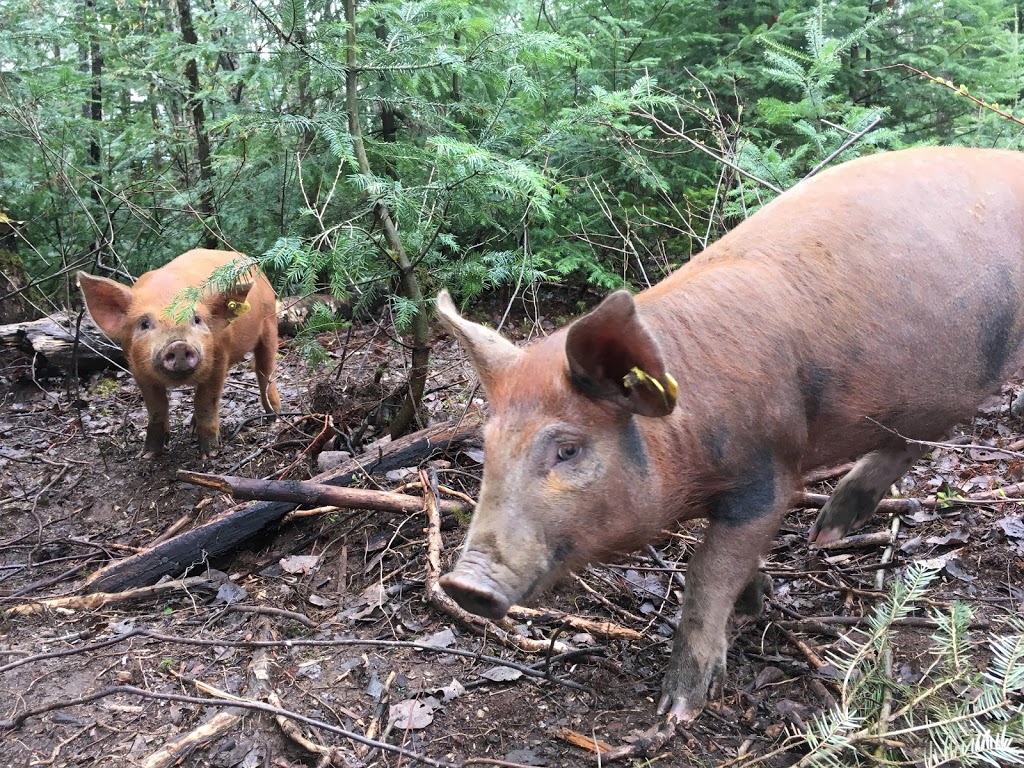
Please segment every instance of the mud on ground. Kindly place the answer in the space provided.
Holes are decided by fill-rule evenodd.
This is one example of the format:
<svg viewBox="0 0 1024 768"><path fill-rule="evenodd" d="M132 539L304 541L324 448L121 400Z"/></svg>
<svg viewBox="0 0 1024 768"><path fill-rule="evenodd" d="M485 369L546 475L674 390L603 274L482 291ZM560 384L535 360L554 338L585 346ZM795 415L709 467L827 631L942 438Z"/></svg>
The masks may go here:
<svg viewBox="0 0 1024 768"><path fill-rule="evenodd" d="M445 764L595 766L594 754L572 740L623 745L658 722L653 709L668 656L681 579L672 580L660 561L682 565L700 535L700 524L687 524L652 551L580 573L542 601L538 615L516 614L517 630L527 638L562 642L571 654L529 654L453 620L425 600L426 544L423 517L342 511L286 522L223 561L203 564L193 572L205 580L92 609L51 608L34 614L0 616L0 722L49 707L0 733L0 766L324 766L331 747L336 765L413 766L412 753ZM228 498L174 480L177 468L258 477L281 473L298 480L315 471L308 451L329 410L349 438L402 377L402 352L371 326L328 343L340 372L312 371L296 352L284 351L278 376L286 414L274 424L246 419L260 413L254 375L243 367L233 372L221 411L226 443L220 456L202 465L184 423L190 412L189 393L178 395L171 452L155 462L138 460L146 417L138 391L127 374L96 376L74 388L58 380L33 381L23 361L6 361L0 383L0 605L6 611L42 598L75 594L85 578L105 563L146 547L183 515L195 526L232 506ZM964 599L993 627L1021 607L1020 505L1001 501L922 513L903 520L893 566L881 566L882 546L823 553L804 543L815 510L793 511L767 559L776 593L764 616L734 631L723 690L701 718L640 765L709 765L770 752L830 702L829 670L814 665L851 628L828 620L863 615L876 600L875 581L880 568L891 579L908 561L945 557L944 576L929 594L933 607ZM911 496L970 494L1020 480L1018 462L991 451L938 449L909 475L901 490ZM438 338L426 407L434 421L461 414L473 385L452 340ZM962 430L980 444L1007 446L1024 430L1006 414L1009 389ZM437 461L441 484L476 495L480 455L472 451ZM900 631L896 663L912 670L929 664L927 629L905 628ZM443 569L454 561L462 532L456 526L444 533ZM406 749L405 755L357 744L338 729ZM610 623L612 634L571 626L566 616ZM499 664L500 659L553 674L556 683ZM799 750L774 756L766 765L790 765L800 756ZM233 706L230 696L263 703L263 711ZM395 487L403 478L374 478L373 487ZM192 739L192 750L168 748L180 739ZM360 442L375 438L373 426L363 426ZM275 717L269 706L306 718ZM888 530L882 515L867 530Z"/></svg>

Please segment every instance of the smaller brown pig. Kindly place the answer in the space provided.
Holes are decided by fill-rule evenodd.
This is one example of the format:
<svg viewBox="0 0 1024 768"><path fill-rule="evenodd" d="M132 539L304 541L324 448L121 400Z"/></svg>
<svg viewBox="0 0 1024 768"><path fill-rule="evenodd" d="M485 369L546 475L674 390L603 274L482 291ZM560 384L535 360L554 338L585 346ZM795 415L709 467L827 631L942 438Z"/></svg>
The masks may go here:
<svg viewBox="0 0 1024 768"><path fill-rule="evenodd" d="M245 256L235 252L195 249L182 254L165 265L142 275L132 288L109 279L78 272L78 279L89 313L101 330L123 349L131 371L141 391L149 416L143 458L151 458L163 453L169 441L168 388L187 385L195 387L193 427L198 439L202 459L216 454L219 444L219 402L229 367L239 362L252 350L262 405L267 414L280 412L280 396L273 380L278 342L275 292L266 277L254 268L226 292L205 288L202 299L185 318L176 318L170 308L184 289L203 287L215 270Z"/></svg>
<svg viewBox="0 0 1024 768"><path fill-rule="evenodd" d="M807 470L859 459L821 512L809 537L825 544L870 518L886 490L922 455L922 441L937 440L1024 365L1024 152L957 148L923 148L877 155L845 163L793 187L658 284L636 295L616 291L584 317L524 348L459 315L446 292L438 298L438 316L466 349L489 399L489 419L484 430L486 460L480 496L459 562L440 584L463 608L486 617L502 617L512 604L533 598L571 569L638 548L683 519L708 518L705 538L688 562L682 612L657 709L677 721L693 720L706 704L707 691L725 669L730 614L757 612L767 583L757 568Z"/></svg>

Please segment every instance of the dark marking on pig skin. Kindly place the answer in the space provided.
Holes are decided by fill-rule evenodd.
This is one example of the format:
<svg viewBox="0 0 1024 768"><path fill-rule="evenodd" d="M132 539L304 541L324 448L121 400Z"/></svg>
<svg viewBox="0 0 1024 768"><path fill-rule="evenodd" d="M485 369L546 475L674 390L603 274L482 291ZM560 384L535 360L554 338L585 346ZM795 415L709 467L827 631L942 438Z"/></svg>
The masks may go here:
<svg viewBox="0 0 1024 768"><path fill-rule="evenodd" d="M726 455L726 448L729 437L727 430L721 426L716 426L713 430L702 435L700 441L710 462L714 465L719 466L723 463Z"/></svg>
<svg viewBox="0 0 1024 768"><path fill-rule="evenodd" d="M802 367L799 374L799 389L804 402L808 420L812 421L816 419L820 413L822 405L825 400L825 391L831 379L831 374L827 369L815 363L810 363Z"/></svg>
<svg viewBox="0 0 1024 768"><path fill-rule="evenodd" d="M621 435L621 447L624 458L644 475L648 474L649 464L647 453L641 433L634 417L630 417Z"/></svg>
<svg viewBox="0 0 1024 768"><path fill-rule="evenodd" d="M624 385L600 381L578 371L570 370L569 377L571 386L583 396L593 400L615 399L617 397L625 397L627 393ZM610 377L613 381L619 377Z"/></svg>
<svg viewBox="0 0 1024 768"><path fill-rule="evenodd" d="M980 330L980 344L982 369L979 380L982 387L989 387L1002 380L1002 374L1012 352L1013 331L1016 319L1016 304L1005 299L992 309L992 313L982 319Z"/></svg>
<svg viewBox="0 0 1024 768"><path fill-rule="evenodd" d="M738 527L763 517L772 511L775 501L775 470L773 457L770 452L766 451L755 455L745 467L745 473L742 480L734 487L719 494L712 502L710 518L715 521L731 527Z"/></svg>
<svg viewBox="0 0 1024 768"><path fill-rule="evenodd" d="M564 564L575 549L575 545L570 539L562 539L556 543L552 551L553 560L558 564Z"/></svg>

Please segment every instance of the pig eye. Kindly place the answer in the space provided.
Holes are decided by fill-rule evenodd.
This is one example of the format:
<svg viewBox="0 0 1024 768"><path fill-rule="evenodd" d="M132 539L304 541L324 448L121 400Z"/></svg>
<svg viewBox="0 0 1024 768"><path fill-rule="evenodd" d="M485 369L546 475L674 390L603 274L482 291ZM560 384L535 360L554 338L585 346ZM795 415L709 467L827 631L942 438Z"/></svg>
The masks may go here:
<svg viewBox="0 0 1024 768"><path fill-rule="evenodd" d="M138 330L143 331L149 331L152 327L152 323L149 318L144 316L139 320L138 325Z"/></svg>
<svg viewBox="0 0 1024 768"><path fill-rule="evenodd" d="M567 461L576 457L580 452L580 447L578 444L568 443L563 443L558 446L557 453L557 457L559 461Z"/></svg>
<svg viewBox="0 0 1024 768"><path fill-rule="evenodd" d="M193 314L192 325L199 326L203 324L203 319L197 314Z"/></svg>

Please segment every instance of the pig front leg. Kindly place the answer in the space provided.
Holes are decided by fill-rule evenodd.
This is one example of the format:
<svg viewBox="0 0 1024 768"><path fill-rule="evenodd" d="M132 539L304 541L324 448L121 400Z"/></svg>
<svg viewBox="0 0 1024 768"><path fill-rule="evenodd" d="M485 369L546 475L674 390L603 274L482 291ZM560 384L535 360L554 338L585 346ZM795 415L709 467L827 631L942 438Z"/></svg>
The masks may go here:
<svg viewBox="0 0 1024 768"><path fill-rule="evenodd" d="M925 446L910 443L897 447L877 450L862 457L839 483L829 499L819 513L808 535L808 540L823 545L839 539L870 520L881 500L891 485L906 473L928 450Z"/></svg>
<svg viewBox="0 0 1024 768"><path fill-rule="evenodd" d="M169 402L166 389L162 384L138 381L148 415L146 438L142 458L151 459L163 453L167 448L169 441Z"/></svg>
<svg viewBox="0 0 1024 768"><path fill-rule="evenodd" d="M219 429L219 403L226 374L226 369L223 376L214 378L209 381L197 384L194 399L194 413L193 426L198 439L201 460L217 455L220 446Z"/></svg>
<svg viewBox="0 0 1024 768"><path fill-rule="evenodd" d="M778 529L793 484L762 476L754 478L749 485L724 494L713 511L703 542L689 561L681 614L657 712L676 722L690 722L704 709L709 688L724 676L726 661L728 621L734 610L748 615L759 612L765 595L770 589L770 580L758 571L759 559Z"/></svg>

